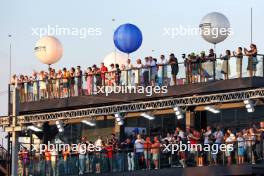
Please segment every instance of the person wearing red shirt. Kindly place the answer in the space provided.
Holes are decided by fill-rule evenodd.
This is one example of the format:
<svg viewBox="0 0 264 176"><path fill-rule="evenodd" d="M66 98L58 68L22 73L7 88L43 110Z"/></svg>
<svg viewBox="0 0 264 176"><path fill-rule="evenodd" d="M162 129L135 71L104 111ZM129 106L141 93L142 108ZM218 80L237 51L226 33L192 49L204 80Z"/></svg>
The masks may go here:
<svg viewBox="0 0 264 176"><path fill-rule="evenodd" d="M146 137L146 140L144 144L144 156L146 164L146 168L149 169L150 169L150 164L151 154L151 150L152 142L150 141L150 137Z"/></svg>
<svg viewBox="0 0 264 176"><path fill-rule="evenodd" d="M106 66L105 66L103 62L102 61L100 70L101 74L102 84L103 87L105 84L105 74L108 70Z"/></svg>
<svg viewBox="0 0 264 176"><path fill-rule="evenodd" d="M112 142L109 141L105 147L105 149L107 152L106 151L107 154L107 158L109 162L109 170L112 171L113 167L113 147Z"/></svg>

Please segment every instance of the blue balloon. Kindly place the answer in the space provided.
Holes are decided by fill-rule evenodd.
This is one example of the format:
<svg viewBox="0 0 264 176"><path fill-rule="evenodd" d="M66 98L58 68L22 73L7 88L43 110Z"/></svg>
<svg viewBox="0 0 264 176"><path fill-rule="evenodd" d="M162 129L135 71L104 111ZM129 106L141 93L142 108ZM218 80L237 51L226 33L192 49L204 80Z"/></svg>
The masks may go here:
<svg viewBox="0 0 264 176"><path fill-rule="evenodd" d="M116 48L121 51L125 53L131 53L135 51L141 46L143 38L140 30L137 26L128 23L126 24L121 25L115 30L113 38Z"/></svg>

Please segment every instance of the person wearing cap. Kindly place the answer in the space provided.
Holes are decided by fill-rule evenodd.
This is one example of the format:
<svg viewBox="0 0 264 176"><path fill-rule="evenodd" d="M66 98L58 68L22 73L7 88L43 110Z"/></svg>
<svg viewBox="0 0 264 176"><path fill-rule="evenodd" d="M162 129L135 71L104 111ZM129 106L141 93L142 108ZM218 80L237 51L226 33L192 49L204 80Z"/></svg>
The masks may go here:
<svg viewBox="0 0 264 176"><path fill-rule="evenodd" d="M170 56L169 63L171 66L171 76L172 74L173 85L177 85L177 75L179 70L178 61L176 57L175 57L173 53L171 53Z"/></svg>

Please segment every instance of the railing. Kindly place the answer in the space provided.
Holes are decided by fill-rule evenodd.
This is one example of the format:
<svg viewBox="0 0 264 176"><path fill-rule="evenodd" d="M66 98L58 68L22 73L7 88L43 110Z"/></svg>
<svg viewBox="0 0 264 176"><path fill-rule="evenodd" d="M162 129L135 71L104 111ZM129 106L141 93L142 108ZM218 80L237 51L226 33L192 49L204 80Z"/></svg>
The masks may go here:
<svg viewBox="0 0 264 176"><path fill-rule="evenodd" d="M9 85L10 95L8 100L12 100L12 88L15 86L19 88L19 92L20 102L27 102L38 101L46 99L63 98L79 96L100 94L100 89L103 85L105 91L105 86L131 86L131 89L136 88L139 86L153 86L157 85L160 86L164 85L167 86L188 84L212 81L225 79L244 78L242 77L259 76L264 77L263 65L264 55L258 55L257 59L257 63L254 61L247 63L249 59L245 55L240 63L236 57L232 57L224 62L222 58L202 60L198 62L192 61L185 59L185 61L178 64L178 72L176 82L174 84L174 78L172 75L171 65L167 64L163 65L158 65L154 67L135 68L127 70L114 71L102 73L101 72L91 73L86 73L82 76L78 77L58 78L38 80L31 81ZM248 71L248 69L252 70L256 67L256 71Z"/></svg>
<svg viewBox="0 0 264 176"><path fill-rule="evenodd" d="M5 174L8 175L10 167L10 161L11 157L7 150L3 147L3 138L2 141L2 145L0 145L0 168L1 166L0 171L1 171Z"/></svg>
<svg viewBox="0 0 264 176"><path fill-rule="evenodd" d="M19 160L19 172L23 171L33 175L68 175L72 175L102 173L108 173L123 172L141 170L146 170L179 167L190 167L201 166L197 162L199 157L203 162L203 166L218 165L223 165L254 164L264 157L264 145L263 141L245 141L245 146L243 150L238 146L238 142L233 142L233 150L229 152L223 151L219 151L216 153L208 152L196 151L194 150L170 152L166 150L164 145L157 148L139 148L130 150L122 149L113 150L108 148L97 152L90 152L82 154L72 153L64 157L60 151L58 155L52 155L50 159L46 160L44 154L35 153L34 155L30 156L28 161ZM152 149L156 150L154 153ZM221 144L215 144L218 146Z"/></svg>

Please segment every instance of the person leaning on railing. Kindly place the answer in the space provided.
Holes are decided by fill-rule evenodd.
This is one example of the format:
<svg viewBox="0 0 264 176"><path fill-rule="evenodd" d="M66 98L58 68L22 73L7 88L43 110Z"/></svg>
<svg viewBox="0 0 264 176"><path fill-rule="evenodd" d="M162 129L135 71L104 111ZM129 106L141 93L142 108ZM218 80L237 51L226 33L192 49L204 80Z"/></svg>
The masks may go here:
<svg viewBox="0 0 264 176"><path fill-rule="evenodd" d="M179 71L179 67L177 58L175 57L173 53L171 53L170 55L169 62L170 66L171 64L171 74L173 82L173 85L177 85L177 75Z"/></svg>
<svg viewBox="0 0 264 176"><path fill-rule="evenodd" d="M242 68L243 54L242 47L238 47L237 52L233 51L233 56L237 58L236 61L236 67L237 77L240 78L242 77Z"/></svg>

